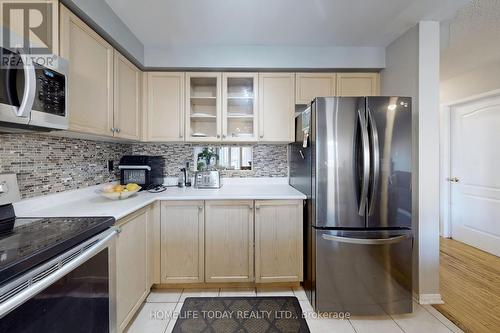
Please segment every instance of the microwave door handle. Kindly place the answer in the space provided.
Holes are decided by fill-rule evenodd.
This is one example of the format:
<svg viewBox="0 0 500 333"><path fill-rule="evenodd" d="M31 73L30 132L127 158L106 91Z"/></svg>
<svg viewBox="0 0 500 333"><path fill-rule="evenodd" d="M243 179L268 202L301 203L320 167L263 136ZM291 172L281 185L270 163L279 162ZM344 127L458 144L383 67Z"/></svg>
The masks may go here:
<svg viewBox="0 0 500 333"><path fill-rule="evenodd" d="M28 55L20 55L22 59L23 63L24 80L25 82L23 94L23 98L18 109L17 114L18 117L29 117L34 102L36 90L36 77L35 68L33 63Z"/></svg>

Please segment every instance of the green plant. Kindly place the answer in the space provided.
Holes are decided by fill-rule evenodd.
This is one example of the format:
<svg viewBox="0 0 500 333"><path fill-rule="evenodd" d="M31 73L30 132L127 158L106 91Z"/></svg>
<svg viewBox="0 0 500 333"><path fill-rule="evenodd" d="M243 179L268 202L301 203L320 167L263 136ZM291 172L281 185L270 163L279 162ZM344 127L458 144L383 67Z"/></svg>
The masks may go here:
<svg viewBox="0 0 500 333"><path fill-rule="evenodd" d="M201 160L205 160L206 164L206 166L209 166L212 158L215 157L216 161L220 160L219 159L219 155L215 153L214 148L203 148L202 152L198 154L198 160L203 159Z"/></svg>

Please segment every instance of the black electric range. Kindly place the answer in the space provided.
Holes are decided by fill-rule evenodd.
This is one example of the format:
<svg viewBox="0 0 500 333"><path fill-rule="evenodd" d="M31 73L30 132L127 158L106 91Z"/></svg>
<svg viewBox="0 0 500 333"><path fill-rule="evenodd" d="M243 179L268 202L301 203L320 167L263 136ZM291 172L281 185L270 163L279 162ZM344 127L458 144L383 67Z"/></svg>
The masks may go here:
<svg viewBox="0 0 500 333"><path fill-rule="evenodd" d="M107 229L114 224L115 220L113 217L55 217L25 218L12 216L11 219L15 219L13 229L0 234L0 285L8 281L54 257L64 252Z"/></svg>

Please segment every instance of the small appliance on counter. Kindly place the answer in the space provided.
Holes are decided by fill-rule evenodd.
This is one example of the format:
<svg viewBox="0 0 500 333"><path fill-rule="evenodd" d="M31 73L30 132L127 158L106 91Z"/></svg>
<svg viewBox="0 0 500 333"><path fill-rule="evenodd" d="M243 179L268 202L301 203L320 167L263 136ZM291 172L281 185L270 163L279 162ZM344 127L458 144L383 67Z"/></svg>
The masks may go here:
<svg viewBox="0 0 500 333"><path fill-rule="evenodd" d="M221 187L222 185L220 176L220 172L216 170L207 170L205 171L197 171L195 174L195 185L194 183L195 188L204 189L217 189Z"/></svg>
<svg viewBox="0 0 500 333"><path fill-rule="evenodd" d="M164 171L165 161L162 156L132 155L126 155L121 158L119 167L120 171L120 183L123 185L131 183L138 184L144 190L157 186L162 185L164 181Z"/></svg>

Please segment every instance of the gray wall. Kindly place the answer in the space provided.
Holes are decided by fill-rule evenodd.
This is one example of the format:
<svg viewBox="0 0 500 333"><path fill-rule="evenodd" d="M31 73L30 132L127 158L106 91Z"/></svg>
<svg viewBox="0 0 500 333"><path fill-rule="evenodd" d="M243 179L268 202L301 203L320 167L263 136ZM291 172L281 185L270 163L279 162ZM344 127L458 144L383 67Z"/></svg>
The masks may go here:
<svg viewBox="0 0 500 333"><path fill-rule="evenodd" d="M386 50L386 67L381 73L381 95L404 95L413 97L413 176L412 180L413 196L413 217L416 240L415 245L415 290L424 302L431 302L440 298L439 291L439 117L439 24L435 22L421 22L388 46Z"/></svg>

